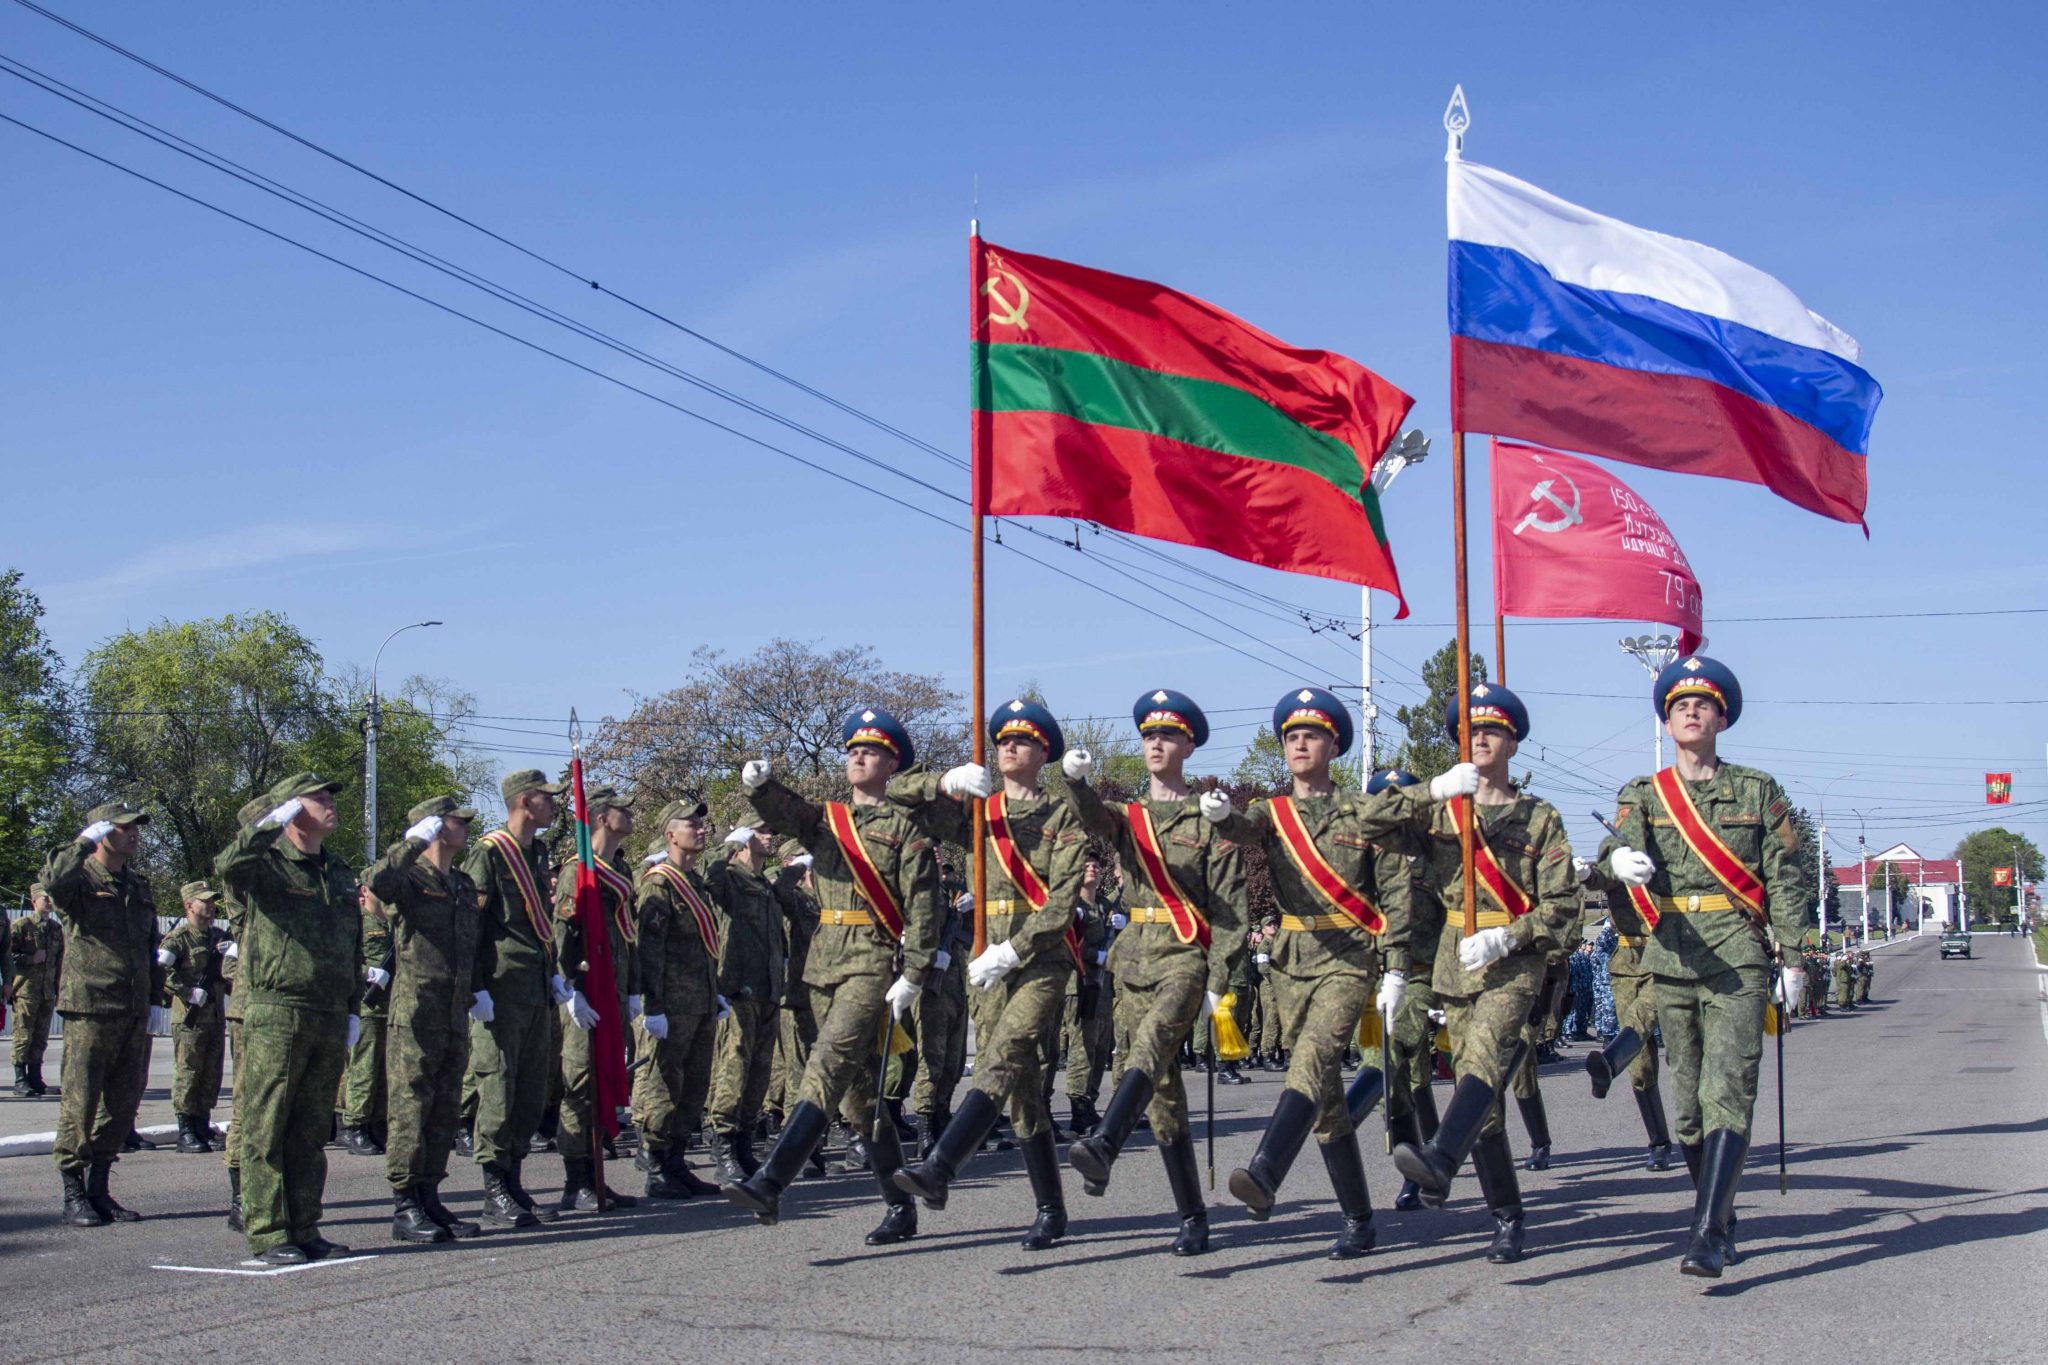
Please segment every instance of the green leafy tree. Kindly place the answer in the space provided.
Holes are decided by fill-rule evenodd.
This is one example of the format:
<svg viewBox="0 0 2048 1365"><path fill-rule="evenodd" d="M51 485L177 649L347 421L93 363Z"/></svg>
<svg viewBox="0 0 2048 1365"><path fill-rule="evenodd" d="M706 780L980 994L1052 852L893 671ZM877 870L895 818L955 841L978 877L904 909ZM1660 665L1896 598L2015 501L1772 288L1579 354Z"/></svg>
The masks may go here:
<svg viewBox="0 0 2048 1365"><path fill-rule="evenodd" d="M25 902L27 884L37 875L46 852L82 824L64 785L69 761L69 696L63 680L62 660L46 638L40 623L45 609L16 569L0 573L0 899Z"/></svg>
<svg viewBox="0 0 2048 1365"><path fill-rule="evenodd" d="M1457 741L1444 731L1443 716L1457 695L1457 647L1455 637L1426 661L1421 670L1428 695L1420 702L1396 708L1395 716L1408 735L1395 754L1392 765L1402 767L1426 780L1457 763ZM1474 651L1470 658L1470 676L1473 683L1486 681L1488 674L1484 656Z"/></svg>
<svg viewBox="0 0 2048 1365"><path fill-rule="evenodd" d="M1995 886L1993 868L2014 866L2016 845L2018 853L2018 884L2040 880L2044 868L2041 852L2031 840L2001 827L1993 827L1968 834L1957 846L1953 856L1960 861L1972 922L1995 923L2012 916L2015 899L2015 886Z"/></svg>

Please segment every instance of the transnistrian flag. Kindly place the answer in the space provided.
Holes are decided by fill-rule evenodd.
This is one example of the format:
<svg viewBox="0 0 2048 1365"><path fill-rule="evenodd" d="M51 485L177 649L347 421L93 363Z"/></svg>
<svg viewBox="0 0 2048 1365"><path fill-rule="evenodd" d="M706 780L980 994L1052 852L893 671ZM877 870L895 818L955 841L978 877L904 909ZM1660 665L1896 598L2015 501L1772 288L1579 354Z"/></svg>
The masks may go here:
<svg viewBox="0 0 2048 1365"><path fill-rule="evenodd" d="M2012 776L2011 772L1987 772L1985 775L1987 804L2009 804L2011 800Z"/></svg>
<svg viewBox="0 0 2048 1365"><path fill-rule="evenodd" d="M1205 548L1273 568L1402 592L1369 474L1413 404L1411 397L1354 361L1330 352L1293 347L1201 300L1157 284L1000 248L976 238L973 244L974 510L989 516L1048 515L1088 520L1131 533Z"/></svg>
<svg viewBox="0 0 2048 1365"><path fill-rule="evenodd" d="M1577 206L1497 170L1452 157L1449 174L1450 304L1455 429L1520 438L1645 466L1761 484L1802 509L1863 526L1869 434L1882 390L1860 364L1860 346L1768 274L1710 247L1633 226Z"/></svg>
<svg viewBox="0 0 2048 1365"><path fill-rule="evenodd" d="M621 1016L616 994L616 970L611 957L609 934L598 877L587 807L582 759L573 758L571 775L577 854L575 877L576 918L582 928L585 953L586 1000L599 1016L591 1037L593 1097L592 1116L604 1136L615 1139L619 1133L617 1109L628 1101L630 1091L625 1054L625 1020Z"/></svg>

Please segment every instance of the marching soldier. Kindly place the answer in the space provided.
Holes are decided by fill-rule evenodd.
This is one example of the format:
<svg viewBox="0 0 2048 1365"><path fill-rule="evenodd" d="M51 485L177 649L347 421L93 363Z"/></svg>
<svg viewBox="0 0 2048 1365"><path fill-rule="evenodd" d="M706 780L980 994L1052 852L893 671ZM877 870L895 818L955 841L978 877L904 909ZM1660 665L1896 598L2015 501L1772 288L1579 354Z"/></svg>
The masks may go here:
<svg viewBox="0 0 2048 1365"><path fill-rule="evenodd" d="M1313 1129L1344 1220L1330 1259L1360 1258L1377 1244L1372 1205L1342 1073L1342 1062L1369 1005L1390 1021L1401 1004L1408 973L1409 869L1405 858L1375 843L1412 820L1419 804L1407 788L1363 796L1338 794L1330 765L1350 749L1354 727L1347 708L1325 688L1305 687L1282 696L1272 716L1292 778L1292 792L1256 802L1241 814L1221 791L1200 797L1201 813L1235 846L1262 848L1281 915L1265 983L1277 993L1292 1054L1284 1087L1253 1158L1230 1175L1229 1188L1254 1221L1265 1221L1305 1139ZM1459 779L1452 773L1438 784L1447 795Z"/></svg>
<svg viewBox="0 0 2048 1365"><path fill-rule="evenodd" d="M1279 932L1277 922L1270 921L1263 927L1253 962L1261 977L1262 988L1258 994L1256 1012L1252 1027L1253 1064L1267 1072L1285 1072L1288 1064L1283 1059L1284 1033L1279 989L1272 985L1272 951Z"/></svg>
<svg viewBox="0 0 2048 1365"><path fill-rule="evenodd" d="M1066 751L1061 729L1048 710L1036 702L1016 698L997 707L987 724L1002 788L995 792L986 768L966 764L939 778L925 773L895 778L889 788L892 801L909 809L920 830L948 844L972 846L973 827L968 800L985 797L988 901L981 908L988 946L967 965L968 983L985 994L973 1084L926 1159L895 1174L895 1183L936 1210L946 1207L950 1184L992 1131L1006 1100L1036 1205L1036 1216L1021 1245L1028 1250L1047 1250L1066 1235L1067 1216L1051 1119L1045 1102L1048 1034L1055 1048L1068 985L1080 965L1081 941L1077 927L1087 842L1075 813L1039 792L1040 771Z"/></svg>
<svg viewBox="0 0 2048 1365"><path fill-rule="evenodd" d="M480 1224L457 1218L441 1201L437 1189L446 1178L459 1118L459 1094L471 1047L471 1024L492 1021L490 930L476 885L461 864L477 811L450 794L421 802L407 812L408 829L368 871L369 889L389 911L388 1007L386 1177L394 1193L393 1240L429 1244L481 1235Z"/></svg>
<svg viewBox="0 0 2048 1365"><path fill-rule="evenodd" d="M323 848L338 822L334 793L340 785L303 772L281 782L265 796L274 806L258 824L244 828L215 861L216 871L244 907L240 987L247 989L244 1037L251 1052L241 1072L248 1102L238 1103L237 1121L246 1127L242 1148L244 1220L251 1254L271 1265L303 1264L347 1250L320 1235L327 1164L323 1147L332 1127L333 1101L348 1051L356 1040L362 991L357 877L342 859Z"/></svg>
<svg viewBox="0 0 2048 1365"><path fill-rule="evenodd" d="M1577 888L1563 821L1548 803L1515 790L1507 766L1530 727L1525 706L1514 693L1497 684L1473 684L1468 718L1477 791L1429 808L1420 822L1445 923L1433 975L1452 1041L1456 1086L1435 1136L1423 1144L1398 1143L1393 1158L1426 1207L1440 1207L1468 1154L1497 1230L1486 1257L1497 1265L1521 1259L1524 1222L1517 1177L1502 1118L1504 1093L1529 1054L1523 1030L1537 1008L1547 962L1577 924ZM1476 934L1463 934L1464 878L1459 831L1460 809L1469 801L1478 910ZM1460 718L1453 698L1444 717L1448 733L1458 735Z"/></svg>
<svg viewBox="0 0 2048 1365"><path fill-rule="evenodd" d="M709 1115L720 1179L735 1184L758 1169L752 1142L767 1090L777 1038L777 1022L785 987L784 968L787 946L783 910L766 870L776 837L774 829L762 822L734 830L727 838L723 856L714 858L706 873L715 909L721 916L717 993L728 1003L727 1013L717 1026Z"/></svg>
<svg viewBox="0 0 2048 1365"><path fill-rule="evenodd" d="M915 761L911 738L898 720L879 708L867 708L848 717L843 727L851 801L813 804L771 777L766 760L749 760L740 774L757 817L795 836L814 857L812 874L822 909L804 972L818 1028L796 1104L767 1159L753 1176L722 1191L766 1226L778 1221L780 1197L823 1136L834 1107L856 1132L870 1133L872 1162L888 1212L866 1239L869 1245L892 1244L916 1235L916 1201L892 1182L904 1159L894 1123L874 1124L878 1102L876 1060L886 1054L890 1019L906 1014L934 968L943 903L932 844L886 796L889 778Z"/></svg>
<svg viewBox="0 0 2048 1365"><path fill-rule="evenodd" d="M1538 1075L1540 1062L1555 1059L1551 1050L1559 1020L1559 1006L1569 983L1567 951L1561 946L1549 956L1544 977L1538 987L1531 1017L1524 1024L1523 1042L1528 1052L1527 1060L1516 1072L1512 1087L1518 1109L1530 1139L1530 1151L1521 1168L1536 1171L1549 1169L1552 1141ZM1577 923L1575 902L1573 924Z"/></svg>
<svg viewBox="0 0 2048 1365"><path fill-rule="evenodd" d="M1593 1098L1605 1098L1616 1075L1627 1070L1649 1144L1645 1170L1662 1171L1670 1170L1671 1141L1658 1082L1658 1055L1654 1041L1657 1019L1655 983L1644 967L1644 952L1650 928L1630 897L1617 892L1608 894L1608 912L1618 942L1609 960L1609 972L1619 1032L1586 1060ZM1593 864L1584 859L1573 860L1582 881L1592 881Z"/></svg>
<svg viewBox="0 0 2048 1365"><path fill-rule="evenodd" d="M794 840L785 838L778 852L782 864L772 883L784 913L788 950L785 972L785 994L778 1020L778 1036L766 1102L771 1112L771 1133L779 1131L788 1111L795 1106L796 1093L816 1031L807 989L802 985L811 940L817 931L819 910L811 878L812 856ZM825 1174L821 1155L812 1154L812 1175Z"/></svg>
<svg viewBox="0 0 2048 1365"><path fill-rule="evenodd" d="M1066 1091L1071 1130L1077 1138L1093 1130L1101 1119L1095 1105L1108 1056L1110 1040L1106 962L1108 946L1108 902L1101 886L1101 863L1092 854L1085 863L1078 911L1083 967L1070 984L1062 1042L1066 1057Z"/></svg>
<svg viewBox="0 0 2048 1365"><path fill-rule="evenodd" d="M1068 1159L1091 1196L1103 1194L1115 1162L1143 1110L1160 1149L1181 1226L1171 1250L1182 1257L1203 1254L1209 1245L1207 1207L1200 1181L1178 1054L1198 1018L1214 1017L1247 931L1242 856L1203 819L1183 772L1185 761L1208 738L1209 726L1201 709L1182 693L1161 688L1141 696L1132 709L1150 782L1145 796L1120 807L1110 807L1088 783L1094 760L1085 750L1069 750L1062 761L1063 795L1091 836L1114 847L1126 869L1128 927L1118 934L1107 965L1115 978L1117 1025L1130 1044L1118 1054L1124 1069L1096 1132L1072 1144Z"/></svg>
<svg viewBox="0 0 2048 1365"><path fill-rule="evenodd" d="M1388 1032L1388 1050L1392 1074L1385 1078L1387 1114L1396 1142L1419 1147L1437 1132L1438 1116L1434 1098L1437 1026L1430 1016L1439 1006L1432 979L1444 922L1444 906L1429 884L1428 859L1417 852L1419 843L1410 831L1395 831L1378 840L1382 857L1399 857L1408 867L1408 883L1385 893L1388 900L1405 899L1408 915L1408 959L1412 969ZM1404 769L1392 768L1376 772L1367 782L1368 797L1395 788L1415 787L1421 780ZM1422 1206L1417 1184L1405 1178L1393 1204L1398 1211L1414 1211Z"/></svg>
<svg viewBox="0 0 2048 1365"><path fill-rule="evenodd" d="M78 838L49 855L40 882L65 926L70 961L60 983L56 1010L64 1020L59 1120L53 1151L64 1189L63 1220L79 1228L140 1219L118 1203L109 1192L110 1171L133 1124L147 1080L149 1038L164 1023L162 966L154 959L159 937L155 906L146 880L129 865L140 847L140 828L150 817L123 802L95 806Z"/></svg>
<svg viewBox="0 0 2048 1365"><path fill-rule="evenodd" d="M168 975L175 1052L171 1099L179 1130L178 1151L186 1153L211 1153L210 1112L217 1102L221 1086L225 1021L221 969L226 933L215 924L216 892L204 881L194 881L180 888L185 917L161 942L157 956Z"/></svg>
<svg viewBox="0 0 2048 1365"><path fill-rule="evenodd" d="M510 772L500 784L508 815L504 825L473 843L462 868L476 888L485 928L482 952L488 971L485 987L493 1003L489 1017L471 1020L471 1065L478 1099L472 1150L483 1169L486 1221L501 1227L525 1227L555 1220L554 1210L541 1211L524 1187L520 1171L549 1097L555 1067L553 1009L571 999L570 987L556 969L551 912L546 891L553 881L548 852L540 836L557 817L563 783L549 783L538 768Z"/></svg>
<svg viewBox="0 0 2048 1365"><path fill-rule="evenodd" d="M1644 946L1644 965L1654 978L1659 1017L1674 1082L1677 1138L1696 1186L1693 1224L1681 1271L1716 1279L1733 1255L1734 1204L1750 1137L1771 972L1779 945L1798 943L1813 892L1784 790L1769 774L1719 760L1717 735L1740 719L1741 687L1731 671L1715 660L1695 655L1673 662L1655 680L1652 702L1678 747L1674 765L1621 789L1614 834L1603 843L1596 870L1614 894L1629 896L1652 931ZM1782 1001L1795 1013L1807 986L1804 968L1787 961L1780 969Z"/></svg>
<svg viewBox="0 0 2048 1365"><path fill-rule="evenodd" d="M65 933L53 915L53 901L39 882L30 887L30 913L12 922L8 936L10 963L5 1000L13 1009L12 1058L14 1066L14 1094L23 1097L40 1097L48 1093L41 1071L61 980Z"/></svg>
<svg viewBox="0 0 2048 1365"><path fill-rule="evenodd" d="M916 1072L910 1098L920 1128L920 1159L928 1158L939 1136L951 1122L953 1098L965 1070L969 1012L966 971L972 944L972 896L963 892L946 909L932 971L912 1008L912 1031L916 1045Z"/></svg>
<svg viewBox="0 0 2048 1365"><path fill-rule="evenodd" d="M367 883L360 888L360 949L364 966L364 988L360 1032L343 1075L341 1114L343 1147L356 1155L384 1155L387 1125L387 1026L392 953L391 930L385 907Z"/></svg>
<svg viewBox="0 0 2048 1365"><path fill-rule="evenodd" d="M650 1171L645 1191L653 1198L677 1199L718 1193L719 1187L696 1176L686 1166L685 1145L702 1120L710 1087L718 1024L726 1008L717 988L720 931L712 892L696 865L709 840L708 810L702 801L674 800L656 815L664 850L642 875L637 887L639 955L645 1005L636 1036L639 1055L648 1058L633 1087L633 1121L640 1132Z"/></svg>

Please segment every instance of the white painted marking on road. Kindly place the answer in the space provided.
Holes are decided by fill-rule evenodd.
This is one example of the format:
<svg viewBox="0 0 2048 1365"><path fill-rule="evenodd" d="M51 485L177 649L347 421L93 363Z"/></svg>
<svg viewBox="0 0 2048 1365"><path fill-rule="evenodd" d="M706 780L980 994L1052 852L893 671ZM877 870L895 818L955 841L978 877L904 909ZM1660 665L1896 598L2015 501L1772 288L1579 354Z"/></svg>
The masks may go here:
<svg viewBox="0 0 2048 1365"><path fill-rule="evenodd" d="M2048 1040L2048 974L2037 978L2040 1000L2040 1009L2042 1021L2044 1040Z"/></svg>
<svg viewBox="0 0 2048 1365"><path fill-rule="evenodd" d="M183 1266L173 1265L152 1265L152 1269L171 1272L250 1277L271 1277L372 1260L376 1256L368 1254L323 1260L305 1264L257 1269ZM262 1265L257 1261L249 1261L244 1266Z"/></svg>

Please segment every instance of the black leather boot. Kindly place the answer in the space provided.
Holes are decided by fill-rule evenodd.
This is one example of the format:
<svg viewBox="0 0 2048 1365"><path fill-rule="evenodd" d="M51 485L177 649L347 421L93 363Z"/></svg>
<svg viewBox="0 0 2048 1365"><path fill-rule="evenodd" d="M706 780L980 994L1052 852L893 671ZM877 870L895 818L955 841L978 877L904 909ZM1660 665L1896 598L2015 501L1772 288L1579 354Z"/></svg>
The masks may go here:
<svg viewBox="0 0 2048 1365"><path fill-rule="evenodd" d="M1242 1085L1250 1083L1241 1073L1236 1062L1226 1062L1219 1065L1217 1078L1219 1084Z"/></svg>
<svg viewBox="0 0 2048 1365"><path fill-rule="evenodd" d="M197 1127L197 1120L191 1116L180 1114L175 1116L178 1130L177 1151L186 1154L202 1154L210 1151L211 1147Z"/></svg>
<svg viewBox="0 0 2048 1365"><path fill-rule="evenodd" d="M1345 1099L1354 1130L1362 1125L1366 1117L1386 1095L1386 1077L1378 1067L1361 1067L1346 1089Z"/></svg>
<svg viewBox="0 0 2048 1365"><path fill-rule="evenodd" d="M437 1187L433 1184L423 1183L414 1187L414 1196L420 1207L435 1224L448 1231L451 1237L458 1240L475 1238L481 1235L482 1229L478 1223L458 1218L440 1200Z"/></svg>
<svg viewBox="0 0 2048 1365"><path fill-rule="evenodd" d="M14 1067L14 1073L13 1094L18 1097L28 1098L34 1093L30 1084L27 1065L23 1063L17 1063Z"/></svg>
<svg viewBox="0 0 2048 1365"><path fill-rule="evenodd" d="M1106 1188L1112 1167L1137 1120L1148 1104L1153 1092L1152 1079L1135 1069L1125 1072L1095 1132L1071 1145L1067 1161L1083 1179L1085 1194L1100 1196Z"/></svg>
<svg viewBox="0 0 2048 1365"><path fill-rule="evenodd" d="M637 1206L637 1197L618 1192L608 1182L601 1194L596 1186L595 1160L590 1157L564 1158L565 1176L564 1191L557 1206L561 1211L590 1210L605 1212Z"/></svg>
<svg viewBox="0 0 2048 1365"><path fill-rule="evenodd" d="M716 1195L721 1192L722 1185L701 1179L688 1167L685 1149L679 1145L672 1145L667 1151L667 1178L670 1183L680 1188L689 1196Z"/></svg>
<svg viewBox="0 0 2048 1365"><path fill-rule="evenodd" d="M772 1226L778 1221L780 1196L811 1156L829 1125L824 1111L810 1101L801 1101L789 1113L782 1132L755 1174L739 1183L722 1186L721 1191L731 1202L750 1211L762 1226Z"/></svg>
<svg viewBox="0 0 2048 1365"><path fill-rule="evenodd" d="M1208 1220L1192 1136L1184 1134L1177 1142L1159 1146L1180 1221L1179 1231L1171 1251L1177 1256L1193 1256L1205 1253L1208 1248Z"/></svg>
<svg viewBox="0 0 2048 1365"><path fill-rule="evenodd" d="M1671 1166L1671 1141L1662 1104L1659 1088L1654 1085L1634 1092L1649 1143L1645 1169L1652 1171L1668 1171Z"/></svg>
<svg viewBox="0 0 2048 1365"><path fill-rule="evenodd" d="M231 1198L225 1222L228 1228L239 1233L245 1231L245 1226L242 1207L241 1182L241 1173L238 1166L229 1166L228 1170Z"/></svg>
<svg viewBox="0 0 2048 1365"><path fill-rule="evenodd" d="M31 1095L41 1097L51 1093L42 1076L42 1062L38 1061L30 1065L29 1072L29 1080Z"/></svg>
<svg viewBox="0 0 2048 1365"><path fill-rule="evenodd" d="M849 1131L846 1147L839 1168L841 1174L869 1173L872 1169L870 1144L861 1133Z"/></svg>
<svg viewBox="0 0 2048 1365"><path fill-rule="evenodd" d="M1471 1151L1479 1129L1498 1100L1493 1089L1475 1076L1460 1078L1436 1134L1421 1145L1398 1144L1393 1154L1394 1163L1406 1179L1416 1184L1418 1198L1424 1207L1441 1207L1448 1194L1453 1178Z"/></svg>
<svg viewBox="0 0 2048 1365"><path fill-rule="evenodd" d="M356 1125L344 1129L342 1136L342 1146L353 1155L366 1156L384 1155L384 1149L377 1141L367 1125Z"/></svg>
<svg viewBox="0 0 2048 1365"><path fill-rule="evenodd" d="M1489 1263L1506 1264L1519 1261L1523 1255L1524 1218L1512 1153L1504 1131L1479 1140L1472 1150L1474 1168L1484 1200L1495 1222L1496 1232L1486 1254Z"/></svg>
<svg viewBox="0 0 2048 1365"><path fill-rule="evenodd" d="M123 1144L123 1150L129 1152L144 1150L156 1150L159 1144L152 1139L140 1133L138 1128L132 1126Z"/></svg>
<svg viewBox="0 0 2048 1365"><path fill-rule="evenodd" d="M1035 1251L1049 1249L1058 1243L1067 1233L1067 1215L1055 1141L1049 1128L1022 1142L1022 1152L1036 1207L1036 1218L1021 1243L1023 1249Z"/></svg>
<svg viewBox="0 0 2048 1365"><path fill-rule="evenodd" d="M1425 1140L1417 1112L1412 1108L1406 1112L1391 1116L1392 1139L1395 1146L1405 1145L1420 1148ZM1396 1211L1413 1211L1421 1207L1417 1184L1412 1181L1404 1180L1394 1202Z"/></svg>
<svg viewBox="0 0 2048 1365"><path fill-rule="evenodd" d="M419 1244L435 1244L453 1240L450 1232L433 1221L419 1204L414 1187L406 1187L395 1192L391 1237L395 1241Z"/></svg>
<svg viewBox="0 0 2048 1365"><path fill-rule="evenodd" d="M1741 1179L1748 1141L1730 1129L1719 1129L1706 1135L1702 1148L1699 1187L1690 1243L1681 1264L1682 1273L1689 1276L1719 1278L1726 1263L1733 1218L1733 1207Z"/></svg>
<svg viewBox="0 0 2048 1365"><path fill-rule="evenodd" d="M920 1134L916 1151L920 1162L929 1159L949 1121L938 1109L919 1111L916 1123Z"/></svg>
<svg viewBox="0 0 2048 1365"><path fill-rule="evenodd" d="M1077 1138L1084 1136L1093 1131L1100 1123L1101 1117L1091 1100L1084 1096L1069 1096L1070 1121L1068 1125Z"/></svg>
<svg viewBox="0 0 2048 1365"><path fill-rule="evenodd" d="M1322 1156L1344 1219L1343 1231L1330 1249L1329 1259L1342 1260L1359 1258L1371 1252L1376 1245L1376 1231L1367 1180L1355 1132L1321 1145Z"/></svg>
<svg viewBox="0 0 2048 1365"><path fill-rule="evenodd" d="M864 1239L871 1246L891 1245L908 1240L917 1233L918 1216L915 1197L901 1188L895 1178L903 1171L903 1155L899 1134L885 1110L878 1114L870 1147L878 1183L887 1209L881 1222Z"/></svg>
<svg viewBox="0 0 2048 1365"><path fill-rule="evenodd" d="M1440 1119L1434 1096L1434 1084L1426 1083L1412 1091L1413 1109L1419 1124L1421 1136L1425 1141L1432 1138L1439 1127Z"/></svg>
<svg viewBox="0 0 2048 1365"><path fill-rule="evenodd" d="M469 1124L458 1125L453 1144L454 1153L465 1158L473 1158L475 1154L473 1127Z"/></svg>
<svg viewBox="0 0 2048 1365"><path fill-rule="evenodd" d="M87 1196L93 1207L110 1222L129 1222L140 1221L141 1215L123 1207L113 1198L109 1190L110 1170L115 1158L95 1158L91 1164L87 1184Z"/></svg>
<svg viewBox="0 0 2048 1365"><path fill-rule="evenodd" d="M509 1171L492 1163L483 1165L483 1180L485 1193L484 1214L485 1221L502 1228L518 1228L534 1226L540 1221L534 1212L525 1207L512 1192Z"/></svg>
<svg viewBox="0 0 2048 1365"><path fill-rule="evenodd" d="M1624 1028L1601 1049L1589 1055L1586 1061L1594 1098L1604 1098L1610 1089L1613 1079L1623 1073L1643 1048L1643 1038L1632 1028Z"/></svg>
<svg viewBox="0 0 2048 1365"><path fill-rule="evenodd" d="M84 1171L60 1171L63 1189L63 1220L73 1227L94 1227L106 1225L112 1220L101 1212L88 1196Z"/></svg>
<svg viewBox="0 0 2048 1365"><path fill-rule="evenodd" d="M715 1133L712 1138L712 1153L716 1172L721 1185L736 1184L748 1178L753 1172L743 1166L738 1157L738 1134L729 1132ZM654 1192L652 1176L649 1187L650 1194Z"/></svg>
<svg viewBox="0 0 2048 1365"><path fill-rule="evenodd" d="M940 1211L946 1207L950 1182L980 1148L983 1140L1000 1115L999 1107L988 1094L973 1088L967 1094L954 1118L937 1140L930 1155L918 1164L895 1171L893 1178L895 1186L904 1192L923 1200L928 1208Z"/></svg>
<svg viewBox="0 0 2048 1365"><path fill-rule="evenodd" d="M732 1135L732 1153L744 1176L750 1176L758 1170L759 1162L754 1150L755 1125L747 1125L735 1130Z"/></svg>
<svg viewBox="0 0 2048 1365"><path fill-rule="evenodd" d="M1232 1171L1227 1183L1231 1194L1245 1204L1248 1217L1255 1221L1265 1221L1270 1215L1278 1190L1300 1150L1317 1113L1315 1101L1290 1088L1283 1088L1266 1130L1249 1165Z"/></svg>
<svg viewBox="0 0 2048 1365"><path fill-rule="evenodd" d="M554 1208L542 1208L523 1185L523 1174L524 1154L514 1155L510 1163L506 1183L513 1198L539 1223L546 1224L555 1222L560 1215Z"/></svg>
<svg viewBox="0 0 2048 1365"><path fill-rule="evenodd" d="M1517 1097L1517 1105L1529 1134L1531 1145L1529 1156L1523 1161L1523 1169L1534 1171L1546 1170L1550 1167L1551 1139L1544 1102L1540 1092L1527 1099Z"/></svg>
<svg viewBox="0 0 2048 1365"><path fill-rule="evenodd" d="M674 1148L650 1146L642 1149L648 1169L645 1185L645 1194L649 1199L679 1200L689 1198L691 1194L669 1176L674 1159L670 1155ZM745 1178L734 1165L732 1179L736 1181ZM724 1169L722 1159L719 1166Z"/></svg>

